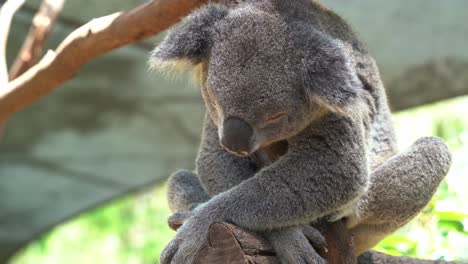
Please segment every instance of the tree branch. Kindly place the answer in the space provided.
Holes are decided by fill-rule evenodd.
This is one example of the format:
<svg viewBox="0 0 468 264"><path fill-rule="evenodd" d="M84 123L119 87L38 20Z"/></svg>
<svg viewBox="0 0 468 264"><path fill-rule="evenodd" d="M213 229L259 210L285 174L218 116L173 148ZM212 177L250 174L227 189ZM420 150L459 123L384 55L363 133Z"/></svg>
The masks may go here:
<svg viewBox="0 0 468 264"><path fill-rule="evenodd" d="M8 70L6 56L6 50L11 23L12 19L14 15L20 7L24 4L25 0L7 0L2 6L0 10L0 86L6 86L8 83Z"/></svg>
<svg viewBox="0 0 468 264"><path fill-rule="evenodd" d="M261 264L279 264L272 247L270 243L262 237L253 233L241 229L231 224L225 223L213 223L209 229L209 246L199 252L195 263L238 263ZM399 257L388 255L374 251L369 251L358 257L357 264L468 264L463 262L452 262L440 260L423 260L405 257ZM330 255L327 259L329 264L336 263L349 263L357 260L342 259L343 262L336 262L337 259ZM330 243L330 237L327 237L327 243ZM338 230L341 228L334 228L333 229Z"/></svg>
<svg viewBox="0 0 468 264"><path fill-rule="evenodd" d="M194 9L209 1L207 0L153 0L136 8L132 11L120 14L116 14L96 19L78 29L65 39L55 52L51 51L35 66L16 80L10 83L5 89L1 89L5 85L5 81L0 83L0 122L47 94L64 82L74 77L81 67L94 58L109 51L146 38L158 33L178 22L181 18L187 15ZM214 2L222 2L230 6L234 6L244 0L218 0ZM399 110L411 104L407 104L403 106L395 106L394 110ZM9 0L8 2L18 2L23 0ZM438 98L430 98L429 101L434 101ZM3 66L5 73L5 62ZM426 102L422 100L419 104Z"/></svg>
<svg viewBox="0 0 468 264"><path fill-rule="evenodd" d="M254 233L246 231L232 224L216 222L209 226L209 246L201 250L198 254L195 263L245 263L268 264L279 263L272 246L266 239ZM352 244L352 239L347 230L343 220L333 223L323 223L319 228L325 237L327 242L327 248L321 249L320 255L327 260L327 264L356 264L356 258ZM168 222L172 228L180 226L181 222L175 223Z"/></svg>
<svg viewBox="0 0 468 264"><path fill-rule="evenodd" d="M324 221L315 226L319 230L325 238L327 243L327 247L320 250L319 253L325 260L326 258L328 264L356 264L357 259L355 253L354 240L352 236L347 228L344 220L340 220L335 222L330 223Z"/></svg>
<svg viewBox="0 0 468 264"><path fill-rule="evenodd" d="M374 251L369 251L364 253L358 257L358 264L468 264L468 263L464 262L456 262L440 260L424 260L406 257L397 257Z"/></svg>
<svg viewBox="0 0 468 264"><path fill-rule="evenodd" d="M24 43L16 59L15 60L8 76L6 58L6 53L2 56L0 58L4 60L4 66L3 73L5 86L8 81L16 78L34 65L39 59L46 41L58 14L62 10L65 0L43 0L43 1L39 10L34 17L32 25ZM3 136L6 125L6 120L3 120L0 124L0 138ZM8 32L3 39L6 45Z"/></svg>
<svg viewBox="0 0 468 264"><path fill-rule="evenodd" d="M22 109L50 92L64 82L75 76L82 66L97 56L131 43L142 40L158 33L178 22L196 8L209 1L207 0L153 0L125 13L117 13L93 20L74 31L63 41L55 51L49 51L41 61L19 77L8 84L6 88L0 90L0 121L4 120L14 113Z"/></svg>
<svg viewBox="0 0 468 264"><path fill-rule="evenodd" d="M34 17L31 27L23 45L14 62L10 70L9 79L12 80L19 76L34 65L39 59L46 41L58 15L62 10L65 0L43 0L39 10Z"/></svg>

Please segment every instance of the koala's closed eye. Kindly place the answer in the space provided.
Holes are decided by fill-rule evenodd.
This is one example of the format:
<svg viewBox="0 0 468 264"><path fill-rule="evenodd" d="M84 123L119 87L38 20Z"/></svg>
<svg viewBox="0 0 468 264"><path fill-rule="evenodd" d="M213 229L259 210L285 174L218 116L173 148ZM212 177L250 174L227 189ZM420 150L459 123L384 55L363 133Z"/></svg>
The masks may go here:
<svg viewBox="0 0 468 264"><path fill-rule="evenodd" d="M288 113L283 111L284 112L279 112L271 116L269 116L267 117L262 125L262 127L263 127L277 123L278 123L288 117Z"/></svg>

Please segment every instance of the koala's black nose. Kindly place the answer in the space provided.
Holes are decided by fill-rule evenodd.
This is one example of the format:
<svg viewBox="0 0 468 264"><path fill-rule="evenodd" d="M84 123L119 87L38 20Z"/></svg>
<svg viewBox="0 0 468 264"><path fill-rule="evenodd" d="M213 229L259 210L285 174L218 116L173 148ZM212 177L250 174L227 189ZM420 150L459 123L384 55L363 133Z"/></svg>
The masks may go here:
<svg viewBox="0 0 468 264"><path fill-rule="evenodd" d="M222 133L221 144L230 151L238 154L242 156L246 156L249 152L250 148L250 143L253 133L253 129L247 122L235 117L231 117L223 121L223 129Z"/></svg>

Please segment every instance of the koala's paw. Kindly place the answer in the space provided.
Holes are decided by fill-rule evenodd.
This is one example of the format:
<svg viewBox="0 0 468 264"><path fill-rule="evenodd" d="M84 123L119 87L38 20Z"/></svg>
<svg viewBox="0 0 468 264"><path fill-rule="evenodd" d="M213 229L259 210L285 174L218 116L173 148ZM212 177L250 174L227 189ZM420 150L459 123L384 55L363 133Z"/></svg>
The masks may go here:
<svg viewBox="0 0 468 264"><path fill-rule="evenodd" d="M318 230L308 225L302 227L285 229L274 231L266 235L272 244L274 248L278 258L282 264L326 264L326 261L315 251L326 246L325 240Z"/></svg>
<svg viewBox="0 0 468 264"><path fill-rule="evenodd" d="M208 230L209 222L192 217L186 220L184 224L178 230L175 236L162 252L160 256L160 264L194 264L197 255L202 249L208 245Z"/></svg>
<svg viewBox="0 0 468 264"><path fill-rule="evenodd" d="M179 213L175 213L168 218L168 224L171 229L175 231L177 231L183 224L186 220L190 218L193 214L192 212L177 212Z"/></svg>

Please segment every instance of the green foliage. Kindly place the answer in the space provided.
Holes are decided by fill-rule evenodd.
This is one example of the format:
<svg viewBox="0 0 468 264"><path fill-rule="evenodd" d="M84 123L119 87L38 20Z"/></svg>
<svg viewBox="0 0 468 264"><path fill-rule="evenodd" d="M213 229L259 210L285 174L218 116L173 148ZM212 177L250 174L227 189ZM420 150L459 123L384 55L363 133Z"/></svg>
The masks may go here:
<svg viewBox="0 0 468 264"><path fill-rule="evenodd" d="M464 190L468 183L468 177L464 177L468 170L468 116L464 115L468 109L468 97L396 114L395 121L402 149L420 137L426 135L436 135L446 140L454 153L454 162L450 173L426 208L409 224L379 244L375 249L394 255L404 255L425 258L450 260L455 259L468 259L468 197L468 193ZM164 186L159 186L153 190L121 199L86 213L58 227L31 244L11 261L16 264L29 263L69 263L154 263L163 248L174 234L166 225L166 220L170 213L166 203Z"/></svg>
<svg viewBox="0 0 468 264"><path fill-rule="evenodd" d="M165 197L165 186L160 186L150 191L113 201L110 205L102 206L84 214L56 228L30 245L14 259L12 263L45 263L49 264L60 263L74 264L89 263L154 263L159 254L174 234L167 226L167 218L170 214Z"/></svg>

